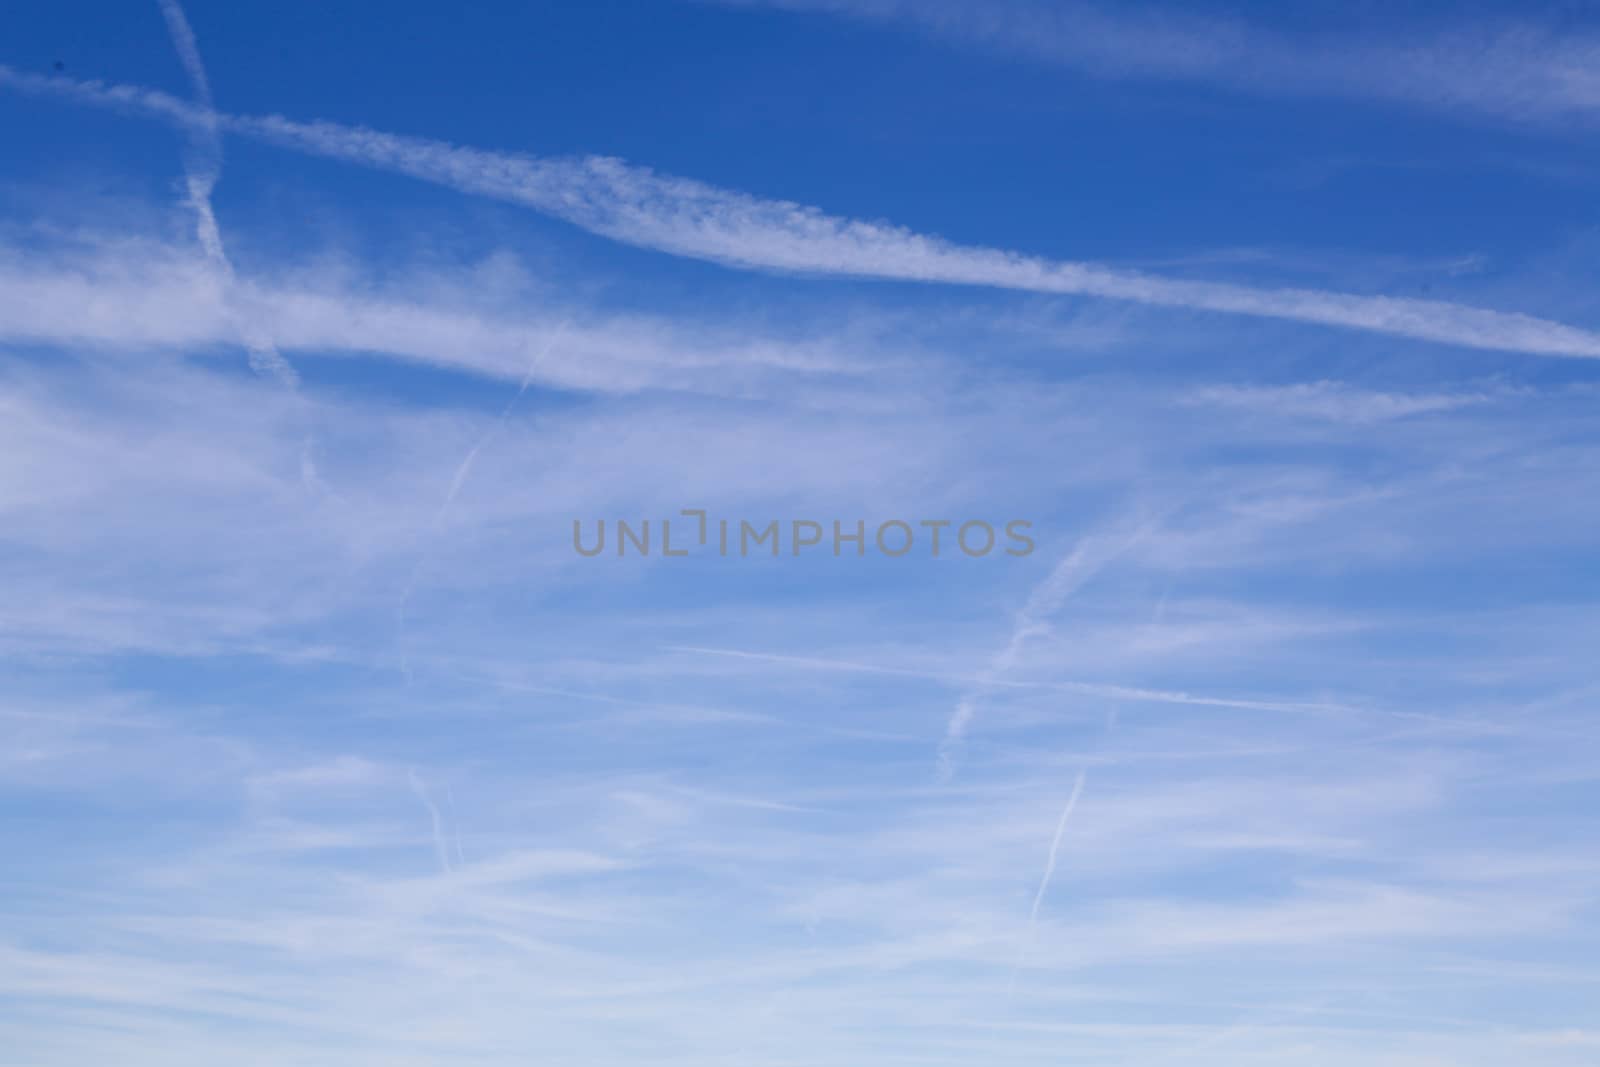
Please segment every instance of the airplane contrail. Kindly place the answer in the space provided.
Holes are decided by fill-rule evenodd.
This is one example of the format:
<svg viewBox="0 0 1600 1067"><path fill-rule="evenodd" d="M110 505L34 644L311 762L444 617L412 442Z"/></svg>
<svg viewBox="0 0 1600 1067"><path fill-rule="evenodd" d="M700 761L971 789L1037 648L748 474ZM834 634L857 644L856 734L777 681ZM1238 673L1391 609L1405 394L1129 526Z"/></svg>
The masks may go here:
<svg viewBox="0 0 1600 1067"><path fill-rule="evenodd" d="M184 162L188 202L196 214L197 235L205 255L222 288L224 308L248 352L251 366L258 374L269 375L293 388L298 382L298 377L266 331L237 309L235 297L236 274L227 255L213 206L212 195L221 175L222 149L218 118L208 78L192 28L178 0L159 0L172 40L201 107L186 125L190 141Z"/></svg>
<svg viewBox="0 0 1600 1067"><path fill-rule="evenodd" d="M669 176L610 157L550 158L490 151L329 122L302 122L278 116L233 115L191 105L165 93L140 87L26 74L0 64L0 85L191 127L215 123L218 129L300 152L409 176L465 193L527 206L619 242L740 268L866 279L913 281L1095 297L1148 305L1309 323L1471 348L1567 357L1600 358L1600 332L1528 315L1439 301L1174 279L1087 263L1048 259L1000 249L961 245L891 224L838 217L795 202L766 199L685 178Z"/></svg>

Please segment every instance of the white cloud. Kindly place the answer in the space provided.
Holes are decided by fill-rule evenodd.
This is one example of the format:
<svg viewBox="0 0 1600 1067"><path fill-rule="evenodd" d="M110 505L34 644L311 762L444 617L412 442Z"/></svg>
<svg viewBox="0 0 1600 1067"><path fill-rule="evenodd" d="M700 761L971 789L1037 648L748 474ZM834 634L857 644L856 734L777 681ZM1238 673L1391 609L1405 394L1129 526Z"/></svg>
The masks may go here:
<svg viewBox="0 0 1600 1067"><path fill-rule="evenodd" d="M178 55L194 88L200 108L198 121L188 127L189 146L184 158L189 204L195 214L198 239L220 290L228 316L249 353L251 364L259 373L270 375L292 388L298 382L294 370L281 355L266 328L236 308L232 293L236 281L234 269L227 255L211 197L221 175L223 152L210 85L192 28L178 0L161 0L161 8Z"/></svg>
<svg viewBox="0 0 1600 1067"><path fill-rule="evenodd" d="M1516 1001L1525 970L1495 971L1508 954L1591 947L1592 829L1554 794L1592 780L1588 604L1544 605L1525 568L1590 545L1600 487L1587 394L1356 381L1276 387L1231 364L1223 385L1192 365L1178 384L1090 361L1041 361L1009 381L969 372L948 339L909 346L880 327L770 328L734 316L600 313L540 289L503 262L388 274L295 265L265 270L237 289L308 373L296 396L205 358L233 339L223 296L203 257L156 240L8 236L0 263L0 622L0 777L38 819L13 820L6 906L27 925L0 936L0 1044L38 1065L518 1062L729 1064L1059 1062L1273 1065L1306 1061L1488 1066L1516 1059L1566 1014ZM997 567L956 559L853 569L849 560L575 562L565 541L572 516L668 515L687 505L745 514L1033 514L1042 551ZM754 206L754 231L712 190L700 221L675 185L609 165L570 164L581 179L638 208L618 225L649 234L712 231L770 261L797 254L969 257L904 234ZM357 355L463 389L368 392L318 378L331 357ZM928 772L957 695L984 697L961 777L941 785ZM536 369L533 390L505 417L535 342L568 317L574 324ZM1472 597L1465 574L1510 590L1513 606L1437 604L1438 586ZM1451 1015L1465 982L1497 996L1494 1012L1464 1025ZM1537 1045L1555 1067L1585 1063L1582 1040ZM322 482L300 478L308 424ZM1063 811L1065 789L1086 766L1095 783ZM415 587L407 634L395 634L394 604ZM1006 996L1006 979L1027 940L1026 981ZM1160 526L1106 524L1104 516L1151 514ZM1549 985L1596 980L1575 966Z"/></svg>
<svg viewBox="0 0 1600 1067"><path fill-rule="evenodd" d="M1363 296L1307 289L1277 289L1164 278L1085 263L1050 260L998 249L962 246L887 223L842 218L793 202L769 200L684 178L665 176L614 158L548 159L494 152L327 122L300 122L276 116L218 115L222 129L298 151L407 175L466 193L523 204L614 240L731 266L870 279L892 279L1089 296L1175 308L1238 314L1340 327L1473 348L1588 358L1600 357L1600 333L1527 315L1422 299ZM209 121L211 115L155 90L30 76L0 65L0 84L186 125Z"/></svg>
<svg viewBox="0 0 1600 1067"><path fill-rule="evenodd" d="M1488 393L1404 393L1364 390L1330 380L1279 386L1208 386L1195 391L1186 401L1195 405L1234 409L1272 417L1367 423L1449 411L1492 402L1495 397Z"/></svg>
<svg viewBox="0 0 1600 1067"><path fill-rule="evenodd" d="M1589 32L1567 30L1528 11L1525 21L1443 26L1401 22L1383 38L1326 27L1292 33L1222 15L1203 14L1166 4L1113 5L1057 0L723 0L729 5L833 14L876 23L901 24L959 44L1058 65L1093 76L1207 83L1245 92L1372 99L1428 110L1534 123L1593 122L1600 114L1600 38Z"/></svg>
<svg viewBox="0 0 1600 1067"><path fill-rule="evenodd" d="M824 383L836 376L854 377L912 355L879 350L868 360L844 333L797 338L688 317L596 313L555 301L513 278L509 285L479 285L473 297L466 292L480 269L415 269L381 283L355 270L308 263L259 282L221 281L186 247L141 237L98 233L40 245L0 242L0 342L127 351L158 349L193 351L226 347L235 339L232 309L244 305L253 319L269 323L282 348L322 356L364 356L410 362L516 382L526 379L548 386L609 394L659 388L731 395L774 388L777 382L810 376ZM559 331L559 343L537 360L533 358Z"/></svg>

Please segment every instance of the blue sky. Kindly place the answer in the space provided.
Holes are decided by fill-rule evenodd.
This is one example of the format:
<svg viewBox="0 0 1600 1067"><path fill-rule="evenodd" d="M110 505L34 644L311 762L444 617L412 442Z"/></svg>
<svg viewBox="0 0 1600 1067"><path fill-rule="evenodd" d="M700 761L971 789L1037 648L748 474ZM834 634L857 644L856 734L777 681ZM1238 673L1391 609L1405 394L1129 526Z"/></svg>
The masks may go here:
<svg viewBox="0 0 1600 1067"><path fill-rule="evenodd" d="M0 27L0 839L0 1059L15 1065L670 1063L688 1065L1583 1065L1599 1057L1600 729L1593 724L1600 463L1595 135L1600 121L1600 20L1574 4L1096 5L1035 0L817 0L487 5L59 2L9 5ZM582 557L573 524L691 522L684 508L739 523L1031 522L1031 554L801 552Z"/></svg>

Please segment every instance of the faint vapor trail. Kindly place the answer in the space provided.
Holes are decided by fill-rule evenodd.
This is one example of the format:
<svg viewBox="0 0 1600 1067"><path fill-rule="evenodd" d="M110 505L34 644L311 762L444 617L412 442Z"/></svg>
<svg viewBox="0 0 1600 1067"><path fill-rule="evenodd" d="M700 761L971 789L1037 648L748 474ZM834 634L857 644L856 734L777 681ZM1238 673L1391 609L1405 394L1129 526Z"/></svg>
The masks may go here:
<svg viewBox="0 0 1600 1067"><path fill-rule="evenodd" d="M447 874L452 873L449 850L446 844L441 813L414 769L408 771L408 781L413 792L428 810L431 820L432 833L436 854L442 871Z"/></svg>
<svg viewBox="0 0 1600 1067"><path fill-rule="evenodd" d="M211 88L192 28L177 0L158 0L172 40L201 108L189 125L188 147L184 159L188 203L195 212L197 237L222 289L222 304L247 351L252 369L262 375L270 375L291 388L298 384L298 376L266 332L239 311L235 304L236 275L225 250L211 198L221 174L222 158L220 126Z"/></svg>
<svg viewBox="0 0 1600 1067"><path fill-rule="evenodd" d="M1080 769L1076 777L1072 791L1060 815L1048 853L1047 863L1036 892L1030 911L1025 940L1018 950L1008 983L1008 994L1014 991L1018 974L1032 947L1039 913L1056 869L1060 846L1067 826L1074 812L1085 785L1087 774L1086 769Z"/></svg>
<svg viewBox="0 0 1600 1067"><path fill-rule="evenodd" d="M529 360L518 389L506 404L497 419L485 429L458 465L444 498L433 517L429 532L435 535L446 518L453 503L466 483L475 460L494 435L503 429L531 384L539 367L546 359L568 327L569 321L562 321L551 332L542 348ZM405 633L409 603L425 559L419 560L401 594L395 613L396 641L402 674L410 682L412 673L405 647Z"/></svg>
<svg viewBox="0 0 1600 1067"><path fill-rule="evenodd" d="M1030 913L1030 927L1037 919L1040 908L1056 868L1059 849L1066 827L1075 809L1086 781L1086 770L1080 770L1075 781L1073 789L1061 813L1049 851L1046 867L1037 890Z"/></svg>
<svg viewBox="0 0 1600 1067"><path fill-rule="evenodd" d="M519 388L503 409L498 419L485 430L458 466L441 507L435 518L435 524L441 522L466 481L473 463L482 449L504 426L528 389L538 368L546 359L557 342L570 324L563 320L551 333L543 347L528 363Z"/></svg>
<svg viewBox="0 0 1600 1067"><path fill-rule="evenodd" d="M946 782L953 776L956 758L984 693L1004 680L1017 664L1024 644L1032 637L1049 631L1048 620L1058 612L1068 598L1106 566L1153 532L1158 524L1158 519L1142 523L1130 533L1115 536L1091 535L1082 538L1030 594L1028 600L1017 614L1007 643L979 676L977 684L962 695L948 721L938 754L939 777Z"/></svg>

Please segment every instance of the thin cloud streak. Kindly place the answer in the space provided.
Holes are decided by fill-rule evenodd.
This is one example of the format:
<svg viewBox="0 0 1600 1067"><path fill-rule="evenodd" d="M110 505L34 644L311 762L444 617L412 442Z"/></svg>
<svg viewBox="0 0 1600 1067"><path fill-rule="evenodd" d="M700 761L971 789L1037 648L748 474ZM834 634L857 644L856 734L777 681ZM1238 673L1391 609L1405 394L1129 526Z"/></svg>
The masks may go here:
<svg viewBox="0 0 1600 1067"><path fill-rule="evenodd" d="M1109 540L1103 535L1085 537L1057 563L1045 580L1035 588L1017 615L1007 644L993 659L981 676L978 685L963 695L949 719L939 753L940 777L946 780L953 774L955 757L979 708L980 699L990 685L1007 677L1019 662L1024 644L1030 639L1048 631L1050 618L1058 612L1067 599L1101 570L1153 531L1155 523L1145 523L1128 535L1114 537Z"/></svg>
<svg viewBox="0 0 1600 1067"><path fill-rule="evenodd" d="M1600 332L1522 314L1429 300L1180 280L951 242L891 224L844 218L793 202L761 198L690 179L671 177L609 157L551 159L489 151L327 122L300 122L277 116L240 116L202 111L158 90L28 75L0 65L0 85L190 126L215 120L223 130L300 152L405 175L462 192L527 206L619 242L733 267L851 278L927 282L1101 298L1157 306L1310 323L1472 348L1566 357L1600 358Z"/></svg>
<svg viewBox="0 0 1600 1067"><path fill-rule="evenodd" d="M550 333L541 349L529 360L518 389L502 410L499 416L478 438L458 465L443 500L434 516L432 528L435 535L448 516L452 505L467 481L473 464L482 450L498 432L502 430L533 381L537 370L544 362L566 327L567 323L561 323ZM403 590L396 612L397 648L402 672L408 682L414 677L406 651L406 630L407 614L416 582L416 572ZM419 571L424 561L419 561L416 567Z"/></svg>
<svg viewBox="0 0 1600 1067"><path fill-rule="evenodd" d="M1056 869L1061 842L1068 824L1079 801L1086 779L1086 771L1079 770L1072 791L1060 815L1048 854L1047 863L1030 910L1030 924L1036 923L1040 909Z"/></svg>
<svg viewBox="0 0 1600 1067"><path fill-rule="evenodd" d="M661 387L719 395L740 395L774 388L768 379L854 380L884 369L885 364L865 357L846 332L794 340L760 328L650 315L600 314L531 297L523 287L498 292L492 300L459 300L462 275L410 271L400 283L314 270L291 270L270 281L240 282L250 306L272 321L279 349L326 357L379 358L494 379L584 392L627 393ZM86 250L25 248L0 239L0 342L129 351L157 348L205 350L235 343L237 332L208 260L184 246L102 235ZM529 338L561 330L562 344L549 358L530 359Z"/></svg>
<svg viewBox="0 0 1600 1067"><path fill-rule="evenodd" d="M432 838L436 854L442 873L447 875L453 873L449 849L446 842L440 810L431 798L429 792L413 768L408 773L408 783L412 791L425 807L430 817Z"/></svg>
<svg viewBox="0 0 1600 1067"><path fill-rule="evenodd" d="M1600 78L1595 73L1600 40L1532 21L1413 29L1406 39L1375 40L1368 35L1332 32L1296 34L1241 20L1149 4L1100 5L1061 0L746 0L720 0L726 6L824 14L876 25L900 26L961 47L1053 65L1092 77L1206 84L1249 93L1376 100L1427 111L1539 124L1600 118Z"/></svg>
<svg viewBox="0 0 1600 1067"><path fill-rule="evenodd" d="M954 674L818 657L804 657L727 648L676 645L666 647L666 651L775 663L804 669L885 675L918 679L943 685L1068 692L1116 700L1317 715L1374 715L1447 722L1443 717L1369 709L1337 703L1238 699L1100 683L1018 679L989 674Z"/></svg>
<svg viewBox="0 0 1600 1067"><path fill-rule="evenodd" d="M1086 769L1080 769L1076 776L1072 790L1059 816L1049 850L1045 869L1042 874L1030 910L1026 938L1016 961L1012 968L1007 990L1014 991L1017 975L1033 945L1040 910L1056 870L1060 846L1068 824L1076 808L1085 784L1087 775Z"/></svg>
<svg viewBox="0 0 1600 1067"><path fill-rule="evenodd" d="M159 0L174 45L202 109L193 122L187 124L190 144L185 155L186 184L189 204L195 212L198 239L222 289L229 319L238 331L247 350L251 366L259 375L272 376L291 388L298 384L298 376L277 348L268 332L237 309L234 295L237 285L236 274L226 252L211 197L220 178L223 156L220 131L211 88L192 28L178 0Z"/></svg>

